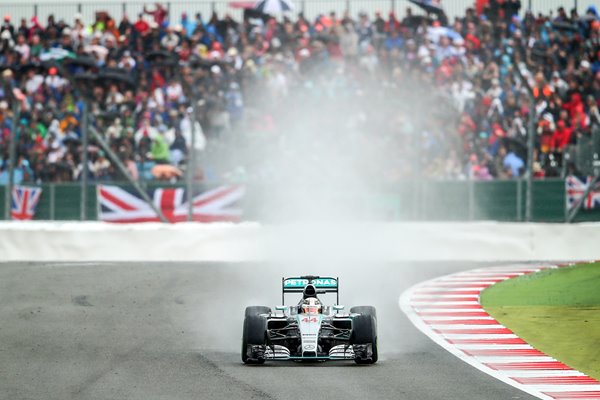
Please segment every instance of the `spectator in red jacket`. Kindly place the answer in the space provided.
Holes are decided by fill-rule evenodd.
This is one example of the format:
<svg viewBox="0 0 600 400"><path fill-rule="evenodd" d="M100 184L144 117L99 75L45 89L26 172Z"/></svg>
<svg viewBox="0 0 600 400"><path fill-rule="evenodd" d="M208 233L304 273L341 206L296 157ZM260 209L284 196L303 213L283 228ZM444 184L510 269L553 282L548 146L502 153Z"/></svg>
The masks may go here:
<svg viewBox="0 0 600 400"><path fill-rule="evenodd" d="M564 103L563 108L568 111L573 125L575 125L579 120L579 114L585 114L585 107L581 97L581 93L575 92L571 95L570 101Z"/></svg>
<svg viewBox="0 0 600 400"><path fill-rule="evenodd" d="M387 22L385 23L384 27L385 33L389 33L393 31L399 31L401 26L400 22L396 17L395 13L393 11L389 13L389 18Z"/></svg>
<svg viewBox="0 0 600 400"><path fill-rule="evenodd" d="M144 6L144 11L145 13L153 16L155 22L161 27L163 27L168 14L167 10L159 3L157 1L154 5Z"/></svg>
<svg viewBox="0 0 600 400"><path fill-rule="evenodd" d="M570 142L573 129L567 126L563 120L558 120L556 128L552 136L551 147L553 151L563 152L565 148Z"/></svg>
<svg viewBox="0 0 600 400"><path fill-rule="evenodd" d="M139 34L144 35L149 32L150 28L149 24L144 20L143 15L144 14L139 14L138 16L138 20L134 23L134 28Z"/></svg>

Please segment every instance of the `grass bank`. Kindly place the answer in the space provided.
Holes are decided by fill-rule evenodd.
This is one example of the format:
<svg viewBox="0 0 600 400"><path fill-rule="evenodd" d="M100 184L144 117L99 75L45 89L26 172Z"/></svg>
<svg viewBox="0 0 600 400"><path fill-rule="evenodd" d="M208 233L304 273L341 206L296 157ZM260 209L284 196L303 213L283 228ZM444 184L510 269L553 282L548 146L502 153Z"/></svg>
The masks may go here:
<svg viewBox="0 0 600 400"><path fill-rule="evenodd" d="M542 271L537 273L503 281L484 290L481 296L481 303L488 313L534 347L566 364L595 378L600 380L600 262Z"/></svg>

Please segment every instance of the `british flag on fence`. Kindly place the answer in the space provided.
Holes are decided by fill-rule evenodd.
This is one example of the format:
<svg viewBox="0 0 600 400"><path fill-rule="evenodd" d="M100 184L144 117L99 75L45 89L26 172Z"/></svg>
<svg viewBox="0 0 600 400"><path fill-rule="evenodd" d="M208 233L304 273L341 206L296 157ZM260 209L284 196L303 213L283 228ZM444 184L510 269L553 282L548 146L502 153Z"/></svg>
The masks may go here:
<svg viewBox="0 0 600 400"><path fill-rule="evenodd" d="M574 208L579 200L582 199L584 193L593 179L591 176L585 177L585 181L575 176L568 176L566 179L566 201L567 209L570 210ZM600 207L600 185L598 182L594 189L590 191L584 200L583 208L588 210L598 208Z"/></svg>
<svg viewBox="0 0 600 400"><path fill-rule="evenodd" d="M12 194L11 211L12 219L19 220L30 220L34 217L37 205L39 201L42 192L42 188L36 187L15 186L12 190Z"/></svg>
<svg viewBox="0 0 600 400"><path fill-rule="evenodd" d="M150 206L136 193L117 186L107 185L98 185L97 190L99 209L98 218L103 221L124 223L143 222L160 222L159 218ZM198 222L239 221L242 214L241 208L237 207L237 203L243 198L245 191L244 186L223 186L205 191L193 197L193 220ZM185 188L157 188L148 191L149 196L170 222L183 222L188 220L188 200Z"/></svg>

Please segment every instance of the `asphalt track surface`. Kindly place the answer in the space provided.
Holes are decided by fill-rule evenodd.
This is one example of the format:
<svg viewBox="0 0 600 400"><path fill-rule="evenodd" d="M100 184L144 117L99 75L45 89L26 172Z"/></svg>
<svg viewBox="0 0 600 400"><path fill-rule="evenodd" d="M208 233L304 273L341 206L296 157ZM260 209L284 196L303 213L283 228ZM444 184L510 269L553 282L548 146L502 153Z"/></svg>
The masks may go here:
<svg viewBox="0 0 600 400"><path fill-rule="evenodd" d="M65 264L0 264L0 399L287 399L292 398L345 399L528 399L532 397L486 375L449 354L413 327L398 306L398 299L403 290L416 283L445 274L483 266L475 263L403 263L362 266L343 265L320 267L302 265L201 263L169 264ZM260 366L244 366L240 359L241 331L244 308L248 305L275 305L280 303L281 275L300 273L340 275L341 303L347 306L369 304L378 308L380 361L374 366L359 366L350 361L311 364L273 362Z"/></svg>

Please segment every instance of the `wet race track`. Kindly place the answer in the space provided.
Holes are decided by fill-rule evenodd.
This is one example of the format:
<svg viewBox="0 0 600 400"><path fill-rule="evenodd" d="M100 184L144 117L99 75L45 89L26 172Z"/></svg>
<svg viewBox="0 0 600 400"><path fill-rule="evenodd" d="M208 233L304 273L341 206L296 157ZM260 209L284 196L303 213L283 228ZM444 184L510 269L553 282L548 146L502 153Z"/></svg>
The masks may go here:
<svg viewBox="0 0 600 400"><path fill-rule="evenodd" d="M401 263L363 266L341 265L316 266L237 263L129 264L97 263L17 264L0 263L0 399L288 399L301 393L309 398L342 399L528 399L532 397L486 375L454 357L418 331L400 310L398 300L402 292L413 284L445 274L485 266L477 263ZM241 336L244 308L248 305L275 305L281 302L281 276L298 274L318 274L340 276L340 302L348 308L355 305L374 305L378 313L380 361L374 366L359 366L350 361L309 364L270 362L262 366L244 366L240 358ZM290 303L297 301L296 295L289 295Z"/></svg>

